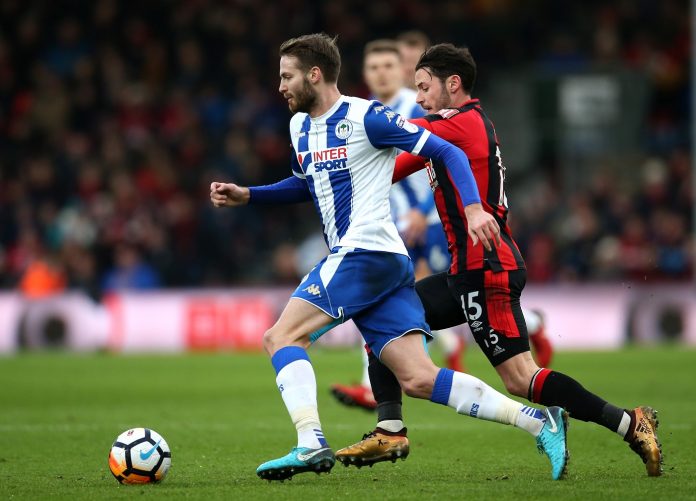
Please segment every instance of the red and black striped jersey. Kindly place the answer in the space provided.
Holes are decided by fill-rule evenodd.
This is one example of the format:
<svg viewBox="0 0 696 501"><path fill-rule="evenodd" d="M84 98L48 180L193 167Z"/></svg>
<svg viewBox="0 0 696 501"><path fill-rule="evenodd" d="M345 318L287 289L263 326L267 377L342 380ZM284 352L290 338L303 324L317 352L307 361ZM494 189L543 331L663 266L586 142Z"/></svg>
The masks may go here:
<svg viewBox="0 0 696 501"><path fill-rule="evenodd" d="M424 162L422 158L406 154L398 155L394 179L400 179L423 167L427 168L437 207L447 238L451 260L450 273L455 274L468 270L478 270L487 266L493 271L525 269L524 261L507 223L508 208L504 188L505 168L502 162L498 141L493 124L484 113L477 98L464 103L461 107L444 109L437 113L410 121L431 131L438 136L460 148L468 157L478 188L483 209L494 216L501 230L501 246L496 246L489 252L479 243L475 248L467 232L467 221L460 195L444 164L434 161Z"/></svg>

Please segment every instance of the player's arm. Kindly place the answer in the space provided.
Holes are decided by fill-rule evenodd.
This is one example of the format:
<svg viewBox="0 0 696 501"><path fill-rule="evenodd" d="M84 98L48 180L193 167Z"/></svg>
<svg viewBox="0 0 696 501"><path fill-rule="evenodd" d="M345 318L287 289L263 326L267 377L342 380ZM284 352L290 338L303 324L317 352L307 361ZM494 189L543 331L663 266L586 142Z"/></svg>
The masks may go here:
<svg viewBox="0 0 696 501"><path fill-rule="evenodd" d="M467 219L468 232L474 246L480 241L489 252L493 245L500 245L500 228L495 218L484 210L479 198L478 189L468 159L462 150L432 133L421 149L420 153L443 163L464 207L465 215Z"/></svg>
<svg viewBox="0 0 696 501"><path fill-rule="evenodd" d="M426 165L427 159L407 152L403 152L397 156L395 167L392 179L392 184L400 181L419 170L423 169ZM420 118L410 119L409 122L430 131L430 123L427 120Z"/></svg>
<svg viewBox="0 0 696 501"><path fill-rule="evenodd" d="M500 244L499 227L492 215L484 211L480 201L478 190L468 159L463 151L414 123L408 122L377 102L368 111L365 117L365 127L368 138L376 148L396 147L415 155L431 158L439 161L446 166L450 178L457 191L462 204L465 208L469 233L475 246L480 240L487 250L491 251L491 243Z"/></svg>
<svg viewBox="0 0 696 501"><path fill-rule="evenodd" d="M211 187L210 197L214 207L231 207L250 204L288 204L309 201L311 196L307 183L297 162L294 150L290 160L294 175L273 184L250 187L244 187L231 183L212 182Z"/></svg>

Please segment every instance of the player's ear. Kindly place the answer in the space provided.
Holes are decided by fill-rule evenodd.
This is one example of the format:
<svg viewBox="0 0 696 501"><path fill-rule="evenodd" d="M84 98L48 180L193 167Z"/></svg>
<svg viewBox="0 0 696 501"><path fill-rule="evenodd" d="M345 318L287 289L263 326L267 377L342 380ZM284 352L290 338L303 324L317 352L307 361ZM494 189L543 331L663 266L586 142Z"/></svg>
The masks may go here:
<svg viewBox="0 0 696 501"><path fill-rule="evenodd" d="M309 70L309 71L307 75L308 80L312 83L316 83L320 80L321 76L321 71L319 67L315 66Z"/></svg>
<svg viewBox="0 0 696 501"><path fill-rule="evenodd" d="M452 75L447 78L446 86L447 90L451 93L456 93L461 86L461 78L457 75Z"/></svg>

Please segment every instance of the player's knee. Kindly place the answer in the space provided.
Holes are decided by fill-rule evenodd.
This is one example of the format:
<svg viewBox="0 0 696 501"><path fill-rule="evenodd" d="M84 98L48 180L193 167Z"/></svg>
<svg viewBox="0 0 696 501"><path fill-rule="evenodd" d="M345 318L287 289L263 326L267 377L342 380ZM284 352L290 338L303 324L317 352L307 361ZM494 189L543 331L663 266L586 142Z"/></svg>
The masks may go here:
<svg viewBox="0 0 696 501"><path fill-rule="evenodd" d="M279 329L274 325L263 334L263 347L268 354L272 356L275 352L284 347L292 345L296 346L300 346L306 349L311 345L308 336L301 332L291 332Z"/></svg>
<svg viewBox="0 0 696 501"><path fill-rule="evenodd" d="M264 334L262 339L263 343L264 350L270 355L271 355L277 351L277 339L276 332L273 328L269 328Z"/></svg>
<svg viewBox="0 0 696 501"><path fill-rule="evenodd" d="M413 373L401 378L399 381L405 394L411 397L427 399L432 395L433 383L433 378L424 373L418 372Z"/></svg>
<svg viewBox="0 0 696 501"><path fill-rule="evenodd" d="M287 338L284 332L278 329L274 326L266 331L263 336L263 345L266 352L271 356L280 349L291 344L291 340Z"/></svg>

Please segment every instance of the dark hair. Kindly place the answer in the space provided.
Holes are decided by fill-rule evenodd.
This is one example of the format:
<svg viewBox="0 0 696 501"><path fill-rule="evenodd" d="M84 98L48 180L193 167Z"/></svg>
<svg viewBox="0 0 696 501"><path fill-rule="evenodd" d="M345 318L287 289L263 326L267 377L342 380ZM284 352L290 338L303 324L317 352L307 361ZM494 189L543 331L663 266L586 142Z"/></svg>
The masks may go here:
<svg viewBox="0 0 696 501"><path fill-rule="evenodd" d="M461 78L463 88L469 95L472 92L476 78L476 64L468 48L464 47L456 47L449 43L435 45L426 50L420 58L416 66L416 70L420 69L424 69L443 82L450 76L457 75Z"/></svg>
<svg viewBox="0 0 696 501"><path fill-rule="evenodd" d="M341 62L340 54L336 44L336 37L332 38L324 33L315 33L290 39L282 43L279 50L279 56L292 56L297 58L301 70L307 71L313 67L318 67L321 71L325 81L331 83L336 83L340 72Z"/></svg>
<svg viewBox="0 0 696 501"><path fill-rule="evenodd" d="M374 53L380 53L389 52L394 53L397 57L401 58L401 54L399 50L398 45L395 40L385 39L379 39L366 43L364 50L364 56Z"/></svg>

